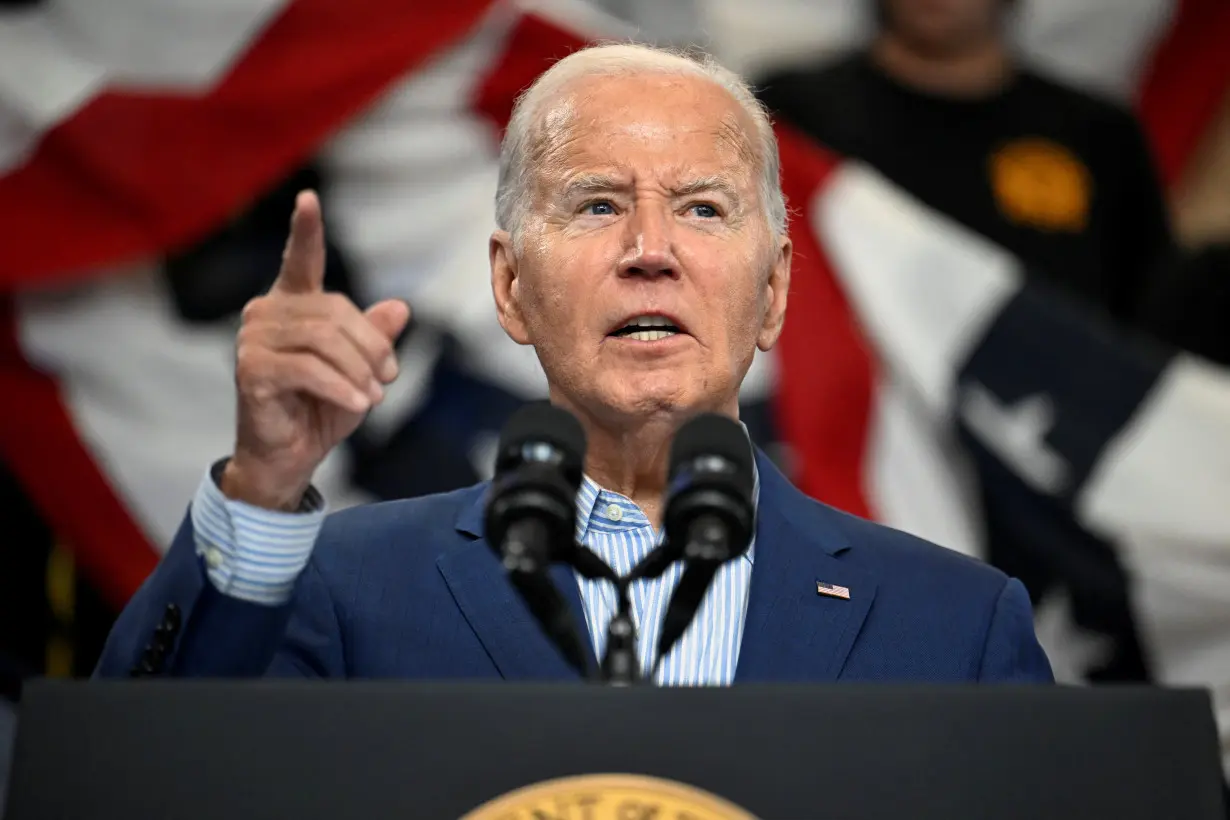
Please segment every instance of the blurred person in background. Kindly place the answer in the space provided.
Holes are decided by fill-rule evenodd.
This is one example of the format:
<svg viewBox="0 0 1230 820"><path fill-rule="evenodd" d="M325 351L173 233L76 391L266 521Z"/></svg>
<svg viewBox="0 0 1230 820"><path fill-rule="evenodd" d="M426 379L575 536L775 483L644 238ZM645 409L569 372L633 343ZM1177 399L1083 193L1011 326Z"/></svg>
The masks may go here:
<svg viewBox="0 0 1230 820"><path fill-rule="evenodd" d="M1146 327L1156 337L1221 365L1230 366L1230 326L1224 319L1230 312L1230 94L1223 95L1216 115L1171 196L1176 241L1181 247L1164 275L1158 278L1147 301Z"/></svg>
<svg viewBox="0 0 1230 820"><path fill-rule="evenodd" d="M1015 0L875 0L877 30L869 46L841 58L765 78L762 97L776 115L838 153L867 162L904 191L1019 257L1030 278L1069 294L1124 327L1141 328L1173 245L1166 204L1142 129L1128 110L1047 78L1023 65L1009 45ZM1082 646L1078 677L1093 680L1147 680L1151 676L1132 611L1129 580L1114 546L1069 523L1054 501L1004 470L992 455L974 447L987 559L1024 580L1041 612L1046 599L1058 600L1084 638L1069 643ZM1021 510L1045 510L1022 527Z"/></svg>
<svg viewBox="0 0 1230 820"><path fill-rule="evenodd" d="M875 0L877 32L869 47L837 60L767 78L763 97L775 113L841 154L866 161L911 194L1018 255L1037 274L1130 323L1138 317L1151 280L1172 245L1164 198L1142 130L1128 111L1035 73L1015 59L1008 37L1015 0Z"/></svg>

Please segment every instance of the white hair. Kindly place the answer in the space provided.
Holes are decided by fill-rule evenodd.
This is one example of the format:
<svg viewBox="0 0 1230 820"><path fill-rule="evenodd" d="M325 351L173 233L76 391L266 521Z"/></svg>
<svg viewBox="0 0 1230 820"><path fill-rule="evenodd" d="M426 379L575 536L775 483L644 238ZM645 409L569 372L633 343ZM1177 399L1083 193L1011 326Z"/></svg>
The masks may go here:
<svg viewBox="0 0 1230 820"><path fill-rule="evenodd" d="M619 76L659 74L701 77L714 83L729 93L754 123L756 132L753 146L758 164L760 197L770 228L779 235L785 234L787 226L787 209L780 181L780 162L777 142L768 112L740 76L719 64L710 55L683 52L636 44L609 44L587 47L559 60L517 98L501 147L498 186L495 201L497 226L517 236L531 184L530 154L542 136L544 117L550 113L549 101L571 82L588 76Z"/></svg>

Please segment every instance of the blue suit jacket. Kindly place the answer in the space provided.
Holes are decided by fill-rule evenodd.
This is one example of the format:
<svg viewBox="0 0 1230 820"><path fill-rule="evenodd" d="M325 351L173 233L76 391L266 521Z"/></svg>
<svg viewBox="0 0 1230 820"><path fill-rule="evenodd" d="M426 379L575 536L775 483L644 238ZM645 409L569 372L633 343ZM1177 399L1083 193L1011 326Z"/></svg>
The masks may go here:
<svg viewBox="0 0 1230 820"><path fill-rule="evenodd" d="M482 534L484 484L447 494L355 508L329 516L290 604L279 607L258 606L223 596L211 586L195 553L190 518L186 519L165 558L122 613L108 641L96 675L122 676L139 663L169 605L177 606L182 624L158 661L167 674L206 676L300 675L342 677L565 679L576 677L516 595ZM804 496L761 454L757 454L761 480L754 565L736 681L1051 681L1050 666L1034 635L1030 603L1022 585L993 568L911 536L839 512ZM568 570L555 576L575 612L578 629L586 635L577 584ZM817 595L817 581L848 587L850 600Z"/></svg>

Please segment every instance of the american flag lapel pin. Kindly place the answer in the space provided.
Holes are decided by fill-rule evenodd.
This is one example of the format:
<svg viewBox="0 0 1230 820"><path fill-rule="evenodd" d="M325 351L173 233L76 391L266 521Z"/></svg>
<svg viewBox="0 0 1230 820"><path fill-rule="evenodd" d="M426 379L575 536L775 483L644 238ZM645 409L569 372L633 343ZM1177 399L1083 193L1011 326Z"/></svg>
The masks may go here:
<svg viewBox="0 0 1230 820"><path fill-rule="evenodd" d="M849 588L816 580L816 588L819 595L849 600L851 597Z"/></svg>

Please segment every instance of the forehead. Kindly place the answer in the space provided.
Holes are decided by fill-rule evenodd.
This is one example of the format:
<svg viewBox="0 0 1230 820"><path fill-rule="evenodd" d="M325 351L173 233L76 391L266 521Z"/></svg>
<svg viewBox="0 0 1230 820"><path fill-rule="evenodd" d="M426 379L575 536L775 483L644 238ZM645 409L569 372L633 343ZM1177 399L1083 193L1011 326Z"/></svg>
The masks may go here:
<svg viewBox="0 0 1230 820"><path fill-rule="evenodd" d="M548 103L540 122L538 169L549 176L565 175L583 168L602 167L661 177L676 177L702 173L750 177L756 162L751 118L724 88L702 77L647 74L627 76L592 76L570 82Z"/></svg>

